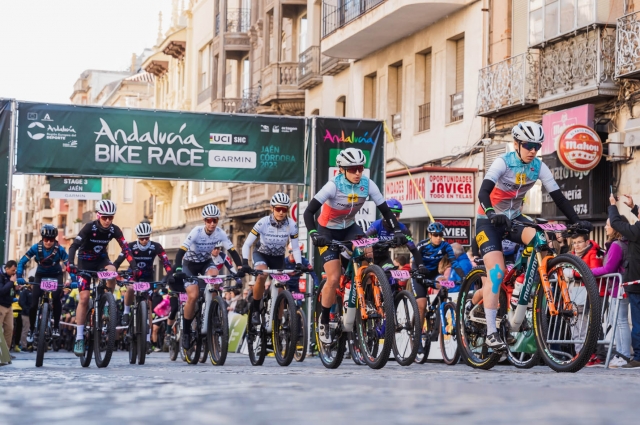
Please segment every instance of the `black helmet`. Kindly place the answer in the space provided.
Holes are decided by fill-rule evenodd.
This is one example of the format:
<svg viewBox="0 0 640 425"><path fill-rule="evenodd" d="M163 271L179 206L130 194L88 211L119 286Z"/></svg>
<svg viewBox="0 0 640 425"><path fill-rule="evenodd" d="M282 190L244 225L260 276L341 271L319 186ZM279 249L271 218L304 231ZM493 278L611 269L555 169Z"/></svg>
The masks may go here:
<svg viewBox="0 0 640 425"><path fill-rule="evenodd" d="M50 224L45 224L41 229L40 233L43 239L44 238L57 238L58 234L58 229L54 226Z"/></svg>

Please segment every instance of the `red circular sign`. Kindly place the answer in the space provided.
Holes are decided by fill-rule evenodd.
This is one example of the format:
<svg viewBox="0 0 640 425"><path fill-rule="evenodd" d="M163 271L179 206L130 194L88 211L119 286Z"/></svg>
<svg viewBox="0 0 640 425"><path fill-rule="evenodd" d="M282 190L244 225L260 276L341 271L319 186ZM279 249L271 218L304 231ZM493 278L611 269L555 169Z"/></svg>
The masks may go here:
<svg viewBox="0 0 640 425"><path fill-rule="evenodd" d="M597 133L589 127L582 125L574 125L566 129L561 136L559 140L558 151L558 157L564 166L574 171L581 172L589 171L595 168L601 160L603 152L603 148L602 143Z"/></svg>

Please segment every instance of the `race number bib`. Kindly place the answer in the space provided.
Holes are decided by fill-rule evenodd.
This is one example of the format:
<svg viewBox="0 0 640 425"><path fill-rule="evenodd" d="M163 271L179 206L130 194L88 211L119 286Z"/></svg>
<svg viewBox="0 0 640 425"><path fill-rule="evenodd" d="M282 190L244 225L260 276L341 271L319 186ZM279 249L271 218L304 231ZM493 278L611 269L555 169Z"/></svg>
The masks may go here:
<svg viewBox="0 0 640 425"><path fill-rule="evenodd" d="M58 286L58 282L57 280L47 279L42 279L40 283L40 286L41 290L48 291L53 291L57 290Z"/></svg>
<svg viewBox="0 0 640 425"><path fill-rule="evenodd" d="M114 271L100 271L102 272L97 272L98 277L101 279L112 279L117 277L118 275L118 273Z"/></svg>
<svg viewBox="0 0 640 425"><path fill-rule="evenodd" d="M410 273L406 270L392 270L390 271L391 275L394 279L405 280L410 278Z"/></svg>
<svg viewBox="0 0 640 425"><path fill-rule="evenodd" d="M285 282L290 280L290 278L288 275L284 274L280 275L276 274L272 274L274 275L271 275L272 279L273 279L280 282Z"/></svg>
<svg viewBox="0 0 640 425"><path fill-rule="evenodd" d="M146 291L150 289L150 284L146 282L136 282L138 283L134 283L133 286L134 290L140 292Z"/></svg>

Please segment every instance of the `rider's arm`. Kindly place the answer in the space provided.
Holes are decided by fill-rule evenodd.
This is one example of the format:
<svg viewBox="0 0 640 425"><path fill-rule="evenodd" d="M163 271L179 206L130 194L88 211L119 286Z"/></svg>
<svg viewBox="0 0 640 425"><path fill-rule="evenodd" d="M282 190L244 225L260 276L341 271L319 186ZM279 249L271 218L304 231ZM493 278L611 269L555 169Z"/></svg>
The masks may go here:
<svg viewBox="0 0 640 425"><path fill-rule="evenodd" d="M92 223L87 223L80 231L73 241L69 249L69 264L75 264L75 260L76 252L83 244L85 240L89 239L91 233L91 229Z"/></svg>
<svg viewBox="0 0 640 425"><path fill-rule="evenodd" d="M175 270L182 267L182 264L183 258L186 253L188 248L181 246L178 250L174 262L174 270Z"/></svg>
<svg viewBox="0 0 640 425"><path fill-rule="evenodd" d="M540 180L554 202L564 215L568 218L571 223L576 223L580 221L578 214L575 211L560 189L550 170L546 164L542 162L539 177Z"/></svg>
<svg viewBox="0 0 640 425"><path fill-rule="evenodd" d="M157 254L156 254L162 263L166 273L171 275L172 271L172 268L169 260L164 249L160 244L156 243L157 249Z"/></svg>
<svg viewBox="0 0 640 425"><path fill-rule="evenodd" d="M65 248L61 246L60 248L59 246L59 253L60 261L62 261L65 266L67 265L69 261L69 257L67 252Z"/></svg>
<svg viewBox="0 0 640 425"><path fill-rule="evenodd" d="M245 240L245 241L242 248L242 256L243 258L248 260L250 256L250 253L251 247L255 242L257 239L258 235L258 231L255 226L254 226Z"/></svg>
<svg viewBox="0 0 640 425"><path fill-rule="evenodd" d="M235 249L233 244L230 240L225 232L223 230L224 237L223 242L223 246L231 257L237 267L241 267L242 265L242 259L238 253Z"/></svg>
<svg viewBox="0 0 640 425"><path fill-rule="evenodd" d="M506 172L507 168L505 160L501 158L497 158L492 164L487 172L481 185L478 197L482 208L485 213L488 211L493 209L491 198L491 194L501 176Z"/></svg>
<svg viewBox="0 0 640 425"><path fill-rule="evenodd" d="M228 255L227 257L226 254L224 258L224 263L227 268L232 274L236 274L237 272L236 268L235 267L231 262Z"/></svg>
<svg viewBox="0 0 640 425"><path fill-rule="evenodd" d="M302 264L301 255L299 244L299 234L297 225L294 224L290 226L290 242L296 264Z"/></svg>
<svg viewBox="0 0 640 425"><path fill-rule="evenodd" d="M124 237L121 230L116 226L114 226L115 230L114 237L120 246L125 257L129 263L132 269L136 269L136 262L132 255L132 253L128 243Z"/></svg>
<svg viewBox="0 0 640 425"><path fill-rule="evenodd" d="M116 269L120 269L119 268L125 259L125 256L123 252L121 252L116 259L113 264Z"/></svg>
<svg viewBox="0 0 640 425"><path fill-rule="evenodd" d="M337 192L337 187L333 181L329 181L321 190L317 192L313 199L309 203L305 211L303 216L305 224L310 234L317 231L315 219L315 215L326 201L335 197Z"/></svg>
<svg viewBox="0 0 640 425"><path fill-rule="evenodd" d="M17 271L16 274L18 278L24 277L23 276L24 266L28 263L30 259L34 257L36 254L37 245L33 245L20 260L17 267ZM33 248L35 247L36 249Z"/></svg>

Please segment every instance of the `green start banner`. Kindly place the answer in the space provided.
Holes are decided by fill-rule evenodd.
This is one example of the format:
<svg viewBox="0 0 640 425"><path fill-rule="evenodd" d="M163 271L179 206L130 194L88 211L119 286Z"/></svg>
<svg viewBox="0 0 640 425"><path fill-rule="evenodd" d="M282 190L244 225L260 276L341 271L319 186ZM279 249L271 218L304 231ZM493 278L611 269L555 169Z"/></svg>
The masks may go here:
<svg viewBox="0 0 640 425"><path fill-rule="evenodd" d="M7 203L10 187L9 188L10 162L11 131L12 111L12 104L10 100L4 99L0 99L0 198L1 202L5 203L5 207L0 214L0 260L3 261L9 260L4 255L8 255L5 249L9 243L9 235L7 231L8 216L10 212L10 204Z"/></svg>
<svg viewBox="0 0 640 425"><path fill-rule="evenodd" d="M49 197L53 199L65 199L88 200L98 200L102 199L102 179L98 178L64 177L51 177L49 180L50 188Z"/></svg>
<svg viewBox="0 0 640 425"><path fill-rule="evenodd" d="M21 102L18 106L17 154L15 167L17 173L82 176L153 178L162 179L304 184L305 118L299 117L225 115L219 114L125 109Z"/></svg>

